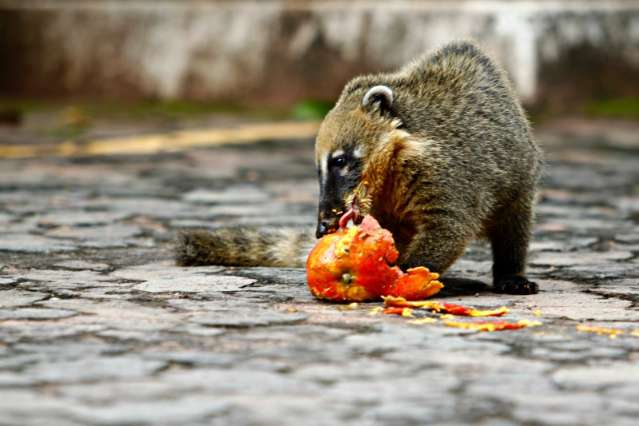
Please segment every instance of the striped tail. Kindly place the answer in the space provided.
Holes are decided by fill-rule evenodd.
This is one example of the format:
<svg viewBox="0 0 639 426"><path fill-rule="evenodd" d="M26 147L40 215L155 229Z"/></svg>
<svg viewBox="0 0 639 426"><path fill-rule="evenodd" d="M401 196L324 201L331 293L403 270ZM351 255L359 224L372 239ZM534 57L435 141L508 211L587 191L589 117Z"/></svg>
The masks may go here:
<svg viewBox="0 0 639 426"><path fill-rule="evenodd" d="M310 231L291 228L255 229L239 228L222 228L211 230L183 231L178 234L176 244L176 263L181 266L215 265L238 266L304 267L306 258L314 243L314 237Z"/></svg>

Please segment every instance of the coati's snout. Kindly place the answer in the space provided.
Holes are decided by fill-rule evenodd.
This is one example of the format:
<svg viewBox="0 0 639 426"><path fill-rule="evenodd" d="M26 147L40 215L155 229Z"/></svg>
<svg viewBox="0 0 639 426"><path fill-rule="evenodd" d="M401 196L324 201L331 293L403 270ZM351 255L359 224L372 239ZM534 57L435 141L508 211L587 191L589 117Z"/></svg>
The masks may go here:
<svg viewBox="0 0 639 426"><path fill-rule="evenodd" d="M337 230L339 218L346 210L346 200L357 185L361 177L361 162L357 152L352 148L340 149L325 155L320 161L318 173L319 177L320 191L318 210L318 219L316 231L317 238Z"/></svg>
<svg viewBox="0 0 639 426"><path fill-rule="evenodd" d="M318 238L337 229L340 216L347 210L347 199L353 200L353 192L361 181L364 164L373 147L377 146L383 138L382 136L395 128L395 122L390 114L393 97L392 90L386 86L379 85L370 88L364 87L351 95L340 98L334 108L328 113L320 127L316 142L316 158L320 187L320 194L316 234Z"/></svg>

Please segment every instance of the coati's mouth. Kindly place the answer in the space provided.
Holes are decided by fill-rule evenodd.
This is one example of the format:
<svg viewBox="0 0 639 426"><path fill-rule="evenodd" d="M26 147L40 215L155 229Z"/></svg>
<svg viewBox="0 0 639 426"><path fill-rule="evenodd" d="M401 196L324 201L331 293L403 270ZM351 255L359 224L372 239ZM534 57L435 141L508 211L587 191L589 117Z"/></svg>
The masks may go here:
<svg viewBox="0 0 639 426"><path fill-rule="evenodd" d="M322 236L336 232L339 228L346 228L351 221L354 225L358 225L363 221L363 217L358 206L354 205L344 212L340 211L338 216L334 218L330 221L325 219L319 221L316 232L316 237L321 238Z"/></svg>
<svg viewBox="0 0 639 426"><path fill-rule="evenodd" d="M331 220L323 219L319 220L317 225L316 232L316 238L320 238L325 235L333 233L337 231L338 227L338 218L334 218Z"/></svg>
<svg viewBox="0 0 639 426"><path fill-rule="evenodd" d="M352 221L353 225L359 225L370 210L370 199L368 196L367 182L364 181L359 183L345 198L344 203L342 208L332 208L328 215L326 210L320 211L318 223L316 231L316 237L320 238L325 235L336 232L339 228L345 228L348 223Z"/></svg>

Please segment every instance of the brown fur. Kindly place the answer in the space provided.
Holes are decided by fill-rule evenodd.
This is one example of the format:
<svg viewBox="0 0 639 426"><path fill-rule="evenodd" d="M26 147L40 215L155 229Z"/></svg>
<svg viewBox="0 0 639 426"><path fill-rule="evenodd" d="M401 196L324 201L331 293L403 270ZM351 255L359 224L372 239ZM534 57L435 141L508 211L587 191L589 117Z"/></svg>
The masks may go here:
<svg viewBox="0 0 639 426"><path fill-rule="evenodd" d="M211 231L198 230L194 231L183 231L178 234L176 245L176 263L181 266L216 265L240 266L304 267L305 258L312 245L313 239L311 233L291 228L270 229L230 228L221 228Z"/></svg>
<svg viewBox="0 0 639 426"><path fill-rule="evenodd" d="M525 279L526 256L533 216L533 201L541 164L541 154L533 140L527 120L503 71L472 43L461 42L448 45L405 66L397 72L357 77L347 84L341 96L320 127L316 143L316 163L324 172L337 173L332 182L323 181L318 219L322 223L334 226L340 212L355 202L362 212L374 215L395 236L403 267L426 265L442 273L461 255L471 240L483 237L490 239L493 251L495 290L516 293L536 292L537 286ZM393 101L378 98L366 105L361 101L371 88L381 85L392 89ZM349 152L349 162L338 170L325 165L336 152ZM220 263L221 258L208 256L209 262Z"/></svg>

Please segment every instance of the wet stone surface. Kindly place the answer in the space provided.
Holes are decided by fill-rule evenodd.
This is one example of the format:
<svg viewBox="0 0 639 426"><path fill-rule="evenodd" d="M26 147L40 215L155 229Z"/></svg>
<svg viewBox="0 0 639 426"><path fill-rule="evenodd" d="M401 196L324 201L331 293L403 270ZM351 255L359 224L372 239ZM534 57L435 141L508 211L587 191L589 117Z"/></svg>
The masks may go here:
<svg viewBox="0 0 639 426"><path fill-rule="evenodd" d="M598 134L599 144L564 141L557 134L539 133L549 165L542 189L530 261L529 275L540 284L541 293L530 296L495 295L490 292L490 253L485 243L474 244L443 280L447 286L439 299L481 307L509 306L512 319L542 320L543 326L516 331L483 334L432 324L413 325L403 318L370 314L376 303L351 307L316 302L307 291L304 270L267 268L177 267L172 263L171 242L178 228L235 225L313 227L317 192L311 140L204 149L155 156L76 159L0 160L0 424L113 425L127 424L260 425L404 425L425 424L634 425L639 414L639 332L639 273L639 148L618 153ZM581 323L623 329L616 338L577 331Z"/></svg>

